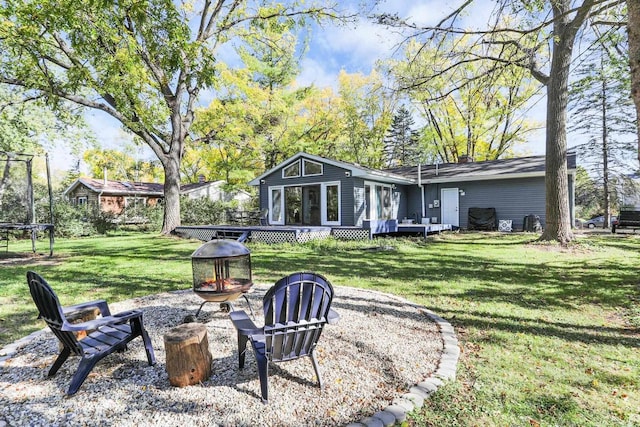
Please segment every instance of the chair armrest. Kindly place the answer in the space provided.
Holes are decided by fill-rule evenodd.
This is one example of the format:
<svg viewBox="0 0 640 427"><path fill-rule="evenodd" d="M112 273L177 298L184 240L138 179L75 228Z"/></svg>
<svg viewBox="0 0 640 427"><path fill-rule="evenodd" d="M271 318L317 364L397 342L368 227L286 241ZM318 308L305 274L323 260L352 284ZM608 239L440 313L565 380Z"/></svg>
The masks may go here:
<svg viewBox="0 0 640 427"><path fill-rule="evenodd" d="M249 336L264 333L263 328L258 328L254 323L249 317L246 312L242 311L232 311L229 315L233 325L237 330L237 331L243 335Z"/></svg>
<svg viewBox="0 0 640 427"><path fill-rule="evenodd" d="M66 323L62 325L61 330L66 331L79 331L94 330L107 325L122 324L132 319L137 318L142 316L142 312L138 310L131 310L115 314L112 316L107 316L85 322L74 324Z"/></svg>
<svg viewBox="0 0 640 427"><path fill-rule="evenodd" d="M97 300L95 301L86 302L75 305L63 307L63 312L65 315L71 312L87 308L94 307L98 307L103 317L111 315L110 310L106 301L104 300Z"/></svg>
<svg viewBox="0 0 640 427"><path fill-rule="evenodd" d="M327 323L331 325L339 323L340 317L339 313L332 309L330 309L327 315Z"/></svg>

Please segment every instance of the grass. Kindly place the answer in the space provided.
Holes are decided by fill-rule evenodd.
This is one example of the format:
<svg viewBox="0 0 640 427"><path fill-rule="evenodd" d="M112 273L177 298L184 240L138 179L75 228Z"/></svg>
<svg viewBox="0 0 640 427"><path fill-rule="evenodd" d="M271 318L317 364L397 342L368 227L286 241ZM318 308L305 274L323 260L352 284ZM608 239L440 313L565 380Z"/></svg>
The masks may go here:
<svg viewBox="0 0 640 427"><path fill-rule="evenodd" d="M304 245L250 245L255 282L271 282L295 270L313 270L323 273L336 285L359 287L397 294L430 308L454 324L462 349L457 381L442 387L408 422L413 425L452 426L609 426L640 425L640 238L636 236L594 236L582 238L568 248L535 243L531 234L511 234L446 234L426 240L381 240L362 242L315 241ZM26 269L38 270L56 289L65 305L99 297L115 301L168 290L190 288L191 272L189 255L201 243L146 234L57 241L53 260L41 256L26 263L5 263L0 269L0 346L42 327L38 321L24 281ZM28 251L29 242L10 245Z"/></svg>

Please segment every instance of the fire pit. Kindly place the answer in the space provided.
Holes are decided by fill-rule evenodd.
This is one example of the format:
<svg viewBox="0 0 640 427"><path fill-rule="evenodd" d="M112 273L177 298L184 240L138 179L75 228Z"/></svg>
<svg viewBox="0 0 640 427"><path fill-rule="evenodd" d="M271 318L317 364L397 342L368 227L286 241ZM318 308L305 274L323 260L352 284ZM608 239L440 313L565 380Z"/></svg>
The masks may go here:
<svg viewBox="0 0 640 427"><path fill-rule="evenodd" d="M250 251L239 242L230 240L212 240L199 247L192 255L193 289L196 294L205 300L200 306L195 316L197 317L206 302L220 302L222 310L229 311L233 309L231 302L243 295L253 316L253 311L245 294L252 286Z"/></svg>

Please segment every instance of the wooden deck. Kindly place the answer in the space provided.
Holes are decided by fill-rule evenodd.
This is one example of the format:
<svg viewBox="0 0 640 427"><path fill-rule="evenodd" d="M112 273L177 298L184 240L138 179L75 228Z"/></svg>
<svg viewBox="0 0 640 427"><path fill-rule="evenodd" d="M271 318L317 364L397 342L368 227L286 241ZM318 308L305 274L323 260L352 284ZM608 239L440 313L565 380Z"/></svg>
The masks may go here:
<svg viewBox="0 0 640 427"><path fill-rule="evenodd" d="M450 224L399 224L392 229L349 226L261 226L213 225L191 226L179 226L173 232L180 237L209 241L215 239L231 239L243 242L248 240L256 242L271 243L302 243L331 236L344 240L363 240L370 239L378 235L420 235L424 237L430 234L453 229Z"/></svg>
<svg viewBox="0 0 640 427"><path fill-rule="evenodd" d="M425 237L429 234L439 233L443 231L448 231L452 230L451 224L398 224L397 229L398 227L397 234L414 234L421 235Z"/></svg>
<svg viewBox="0 0 640 427"><path fill-rule="evenodd" d="M198 239L204 241L208 241L219 238L226 239L233 239L241 241L249 240L258 242L271 243L282 243L286 242L295 243L302 243L316 239L325 238L331 235L331 227L280 226L243 226L221 225L206 225L202 226L184 226L176 227L174 233L182 237Z"/></svg>

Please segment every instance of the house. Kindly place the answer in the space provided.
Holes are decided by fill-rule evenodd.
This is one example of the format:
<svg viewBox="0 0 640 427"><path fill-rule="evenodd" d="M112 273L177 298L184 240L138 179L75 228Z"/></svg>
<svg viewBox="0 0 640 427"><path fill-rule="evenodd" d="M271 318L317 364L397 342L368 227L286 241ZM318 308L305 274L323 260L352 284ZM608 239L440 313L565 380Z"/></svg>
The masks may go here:
<svg viewBox="0 0 640 427"><path fill-rule="evenodd" d="M186 184L181 186L181 194L192 199L207 198L213 201L230 202L234 200L241 204L247 203L251 200L252 195L246 191L240 190L232 192L228 192L224 190L224 185L226 182L222 180L214 181L205 181L203 176L201 176L198 183L194 183Z"/></svg>
<svg viewBox="0 0 640 427"><path fill-rule="evenodd" d="M102 211L120 215L126 212L129 216L132 209L135 216L138 207L153 206L163 202L164 194L163 184L159 183L124 182L100 179L84 178L79 178L64 191L64 195L73 204L77 206L88 205L98 205ZM206 197L214 201L222 201L226 202L235 199L242 203L250 199L252 195L242 191L233 194L227 193L223 190L224 181L218 181L208 182L201 179L199 183L181 185L181 194L186 195L191 198L199 198Z"/></svg>
<svg viewBox="0 0 640 427"><path fill-rule="evenodd" d="M525 216L538 215L543 227L545 223L545 156L537 156L489 161L439 164L397 168L388 170L377 170L299 152L248 183L258 187L260 208L269 210L268 219L270 225L288 225L377 227L406 222L450 224L454 227L468 228L468 208L495 208L497 220L510 220L515 230L523 228ZM569 188L569 202L572 222L574 217L574 195L575 153L567 155Z"/></svg>
<svg viewBox="0 0 640 427"><path fill-rule="evenodd" d="M404 189L415 185L415 179L388 172L366 168L352 164L319 157L300 152L248 183L259 188L259 201L260 209L268 209L268 221L270 225L351 226L361 226L366 219L395 219L404 214L406 200L401 196Z"/></svg>
<svg viewBox="0 0 640 427"><path fill-rule="evenodd" d="M142 206L154 206L161 202L164 196L163 184L155 183L137 183L114 181L101 179L83 178L78 179L67 188L63 193L68 200L73 204L77 206L99 206L102 211L119 215L128 210Z"/></svg>

